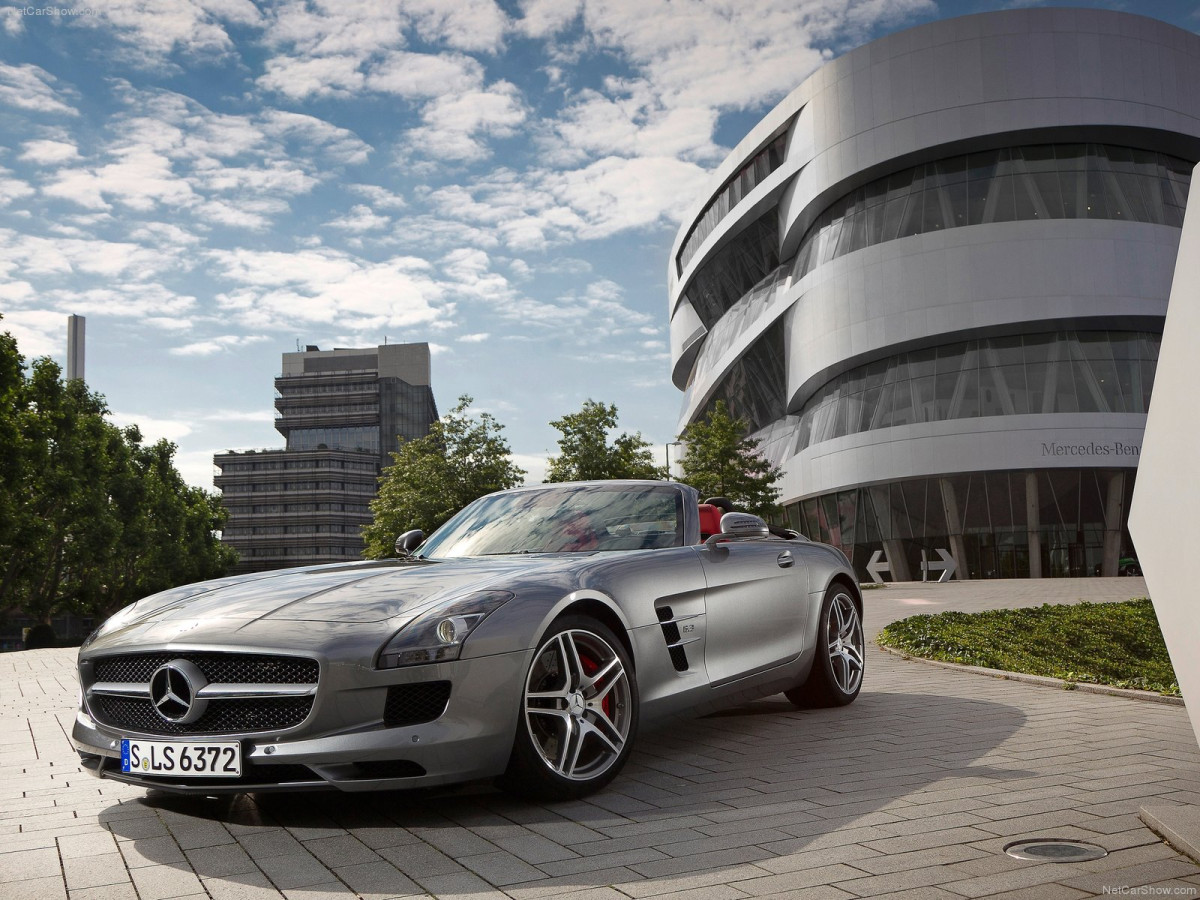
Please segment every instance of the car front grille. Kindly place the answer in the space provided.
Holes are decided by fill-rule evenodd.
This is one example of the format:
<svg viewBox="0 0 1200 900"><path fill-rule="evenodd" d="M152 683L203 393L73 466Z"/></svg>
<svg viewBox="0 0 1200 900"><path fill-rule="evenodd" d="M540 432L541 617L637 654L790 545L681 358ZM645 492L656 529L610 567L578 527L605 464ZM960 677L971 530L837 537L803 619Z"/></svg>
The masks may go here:
<svg viewBox="0 0 1200 900"><path fill-rule="evenodd" d="M314 697L227 699L210 701L204 716L189 725L170 722L158 715L149 699L94 695L89 706L98 720L107 725L146 734L177 735L201 734L212 735L282 730L299 724L309 715Z"/></svg>
<svg viewBox="0 0 1200 900"><path fill-rule="evenodd" d="M385 704L384 723L386 727L394 727L418 724L435 720L444 712L449 699L451 688L451 681L432 681L409 684L395 685L388 688Z"/></svg>
<svg viewBox="0 0 1200 900"><path fill-rule="evenodd" d="M81 668L89 712L102 724L131 733L171 736L190 735L215 735L277 731L294 727L306 720L313 708L320 669L317 659L277 655L216 652L157 652L118 655L96 658ZM161 666L171 663L187 662L199 669L206 683L202 695L206 708L197 720L186 723L174 722L159 714L150 695L151 677Z"/></svg>
<svg viewBox="0 0 1200 900"><path fill-rule="evenodd" d="M211 683L260 684L317 684L319 665L316 660L302 657L228 653L148 653L106 657L95 660L93 682L148 683L155 670L171 661L184 660L194 663Z"/></svg>

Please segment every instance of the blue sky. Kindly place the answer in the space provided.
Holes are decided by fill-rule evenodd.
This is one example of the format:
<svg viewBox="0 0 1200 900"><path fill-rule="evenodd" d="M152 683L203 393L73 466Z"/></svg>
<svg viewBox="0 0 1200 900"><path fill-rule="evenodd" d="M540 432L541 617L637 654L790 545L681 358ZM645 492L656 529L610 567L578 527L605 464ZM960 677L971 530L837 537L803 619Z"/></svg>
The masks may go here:
<svg viewBox="0 0 1200 900"><path fill-rule="evenodd" d="M107 398L116 421L177 442L179 469L195 484L210 488L214 451L283 445L273 426L273 383L282 353L312 343L325 349L424 340L433 346L434 393L443 412L464 392L501 420L518 460L538 481L558 435L548 423L590 398L618 405L622 430L638 430L661 451L673 437L681 395L669 384L666 307L667 254L683 215L700 201L711 171L761 115L828 58L901 26L1013 4L919 0L345 0L99 0L86 7L0 3L0 313L25 355L64 358L67 314L87 316L87 381ZM1194 30L1200 23L1195 2L1070 3L1128 8Z"/></svg>

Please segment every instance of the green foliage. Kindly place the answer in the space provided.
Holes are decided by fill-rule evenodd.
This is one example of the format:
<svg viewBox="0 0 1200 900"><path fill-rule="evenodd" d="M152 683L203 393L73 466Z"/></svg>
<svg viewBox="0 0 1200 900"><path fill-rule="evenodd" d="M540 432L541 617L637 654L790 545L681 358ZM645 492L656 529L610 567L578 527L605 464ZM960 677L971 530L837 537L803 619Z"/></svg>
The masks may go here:
<svg viewBox="0 0 1200 900"><path fill-rule="evenodd" d="M741 510L767 517L777 514L780 491L776 484L783 471L771 465L758 451L758 441L745 437L749 426L745 420L732 418L724 401L719 400L705 418L689 425L679 437L686 445L686 450L680 462L684 481L697 489L703 498L721 496L728 498Z"/></svg>
<svg viewBox="0 0 1200 900"><path fill-rule="evenodd" d="M1093 683L1179 695L1176 679L1151 601L1145 598L1119 603L1056 605L975 613L952 612L911 617L888 625L877 637L880 644L918 657L1062 679L1069 684Z"/></svg>
<svg viewBox="0 0 1200 900"><path fill-rule="evenodd" d="M517 486L522 483L525 472L513 463L508 443L502 436L503 426L487 413L474 416L467 413L473 398L464 394L450 413L433 424L427 437L401 442L398 452L392 452L393 464L384 468L377 497L370 504L375 520L363 530L367 558L393 557L395 537L408 530L418 527L428 535L470 502L488 493Z"/></svg>
<svg viewBox="0 0 1200 900"><path fill-rule="evenodd" d="M103 397L88 390L82 381L64 382L57 364L46 358L35 360L27 371L14 339L5 332L0 343L0 609L15 607L43 622L62 611L101 617L147 594L184 583L223 575L237 556L213 534L225 521L218 497L185 484L172 463L176 447L165 440L146 447L137 428L119 429L106 420L107 409Z"/></svg>
<svg viewBox="0 0 1200 900"><path fill-rule="evenodd" d="M588 399L579 411L550 422L562 435L558 441L560 456L550 459L546 481L551 482L615 479L665 479L666 469L655 465L649 443L638 432L634 434L622 433L609 444L608 435L617 425L617 409L615 405L601 403Z"/></svg>

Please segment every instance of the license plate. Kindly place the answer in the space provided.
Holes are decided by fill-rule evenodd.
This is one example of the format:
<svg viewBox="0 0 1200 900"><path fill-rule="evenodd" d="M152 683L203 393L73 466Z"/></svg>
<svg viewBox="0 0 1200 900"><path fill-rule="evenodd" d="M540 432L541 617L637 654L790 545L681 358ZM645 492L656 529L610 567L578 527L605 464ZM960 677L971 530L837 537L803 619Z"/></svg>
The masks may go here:
<svg viewBox="0 0 1200 900"><path fill-rule="evenodd" d="M121 772L126 773L136 773L148 775L167 775L175 777L237 777L242 774L240 742L201 743L152 741L126 739L121 741Z"/></svg>

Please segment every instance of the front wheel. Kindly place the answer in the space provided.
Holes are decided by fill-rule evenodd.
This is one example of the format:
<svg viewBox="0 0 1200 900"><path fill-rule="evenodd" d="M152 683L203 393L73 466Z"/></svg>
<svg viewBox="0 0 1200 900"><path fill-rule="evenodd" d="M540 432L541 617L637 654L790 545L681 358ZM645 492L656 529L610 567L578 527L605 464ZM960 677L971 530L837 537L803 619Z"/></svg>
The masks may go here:
<svg viewBox="0 0 1200 900"><path fill-rule="evenodd" d="M514 745L507 772L500 778L500 787L523 796L545 799L575 799L600 789L617 775L631 752L637 726L638 696L629 656L623 644L603 623L581 616L567 616L554 623L542 639L527 672Z"/></svg>
<svg viewBox="0 0 1200 900"><path fill-rule="evenodd" d="M840 584L833 584L823 599L817 631L816 655L807 681L784 693L790 701L801 707L826 707L843 706L853 702L861 688L865 665L865 641L861 618L856 605L848 590Z"/></svg>

